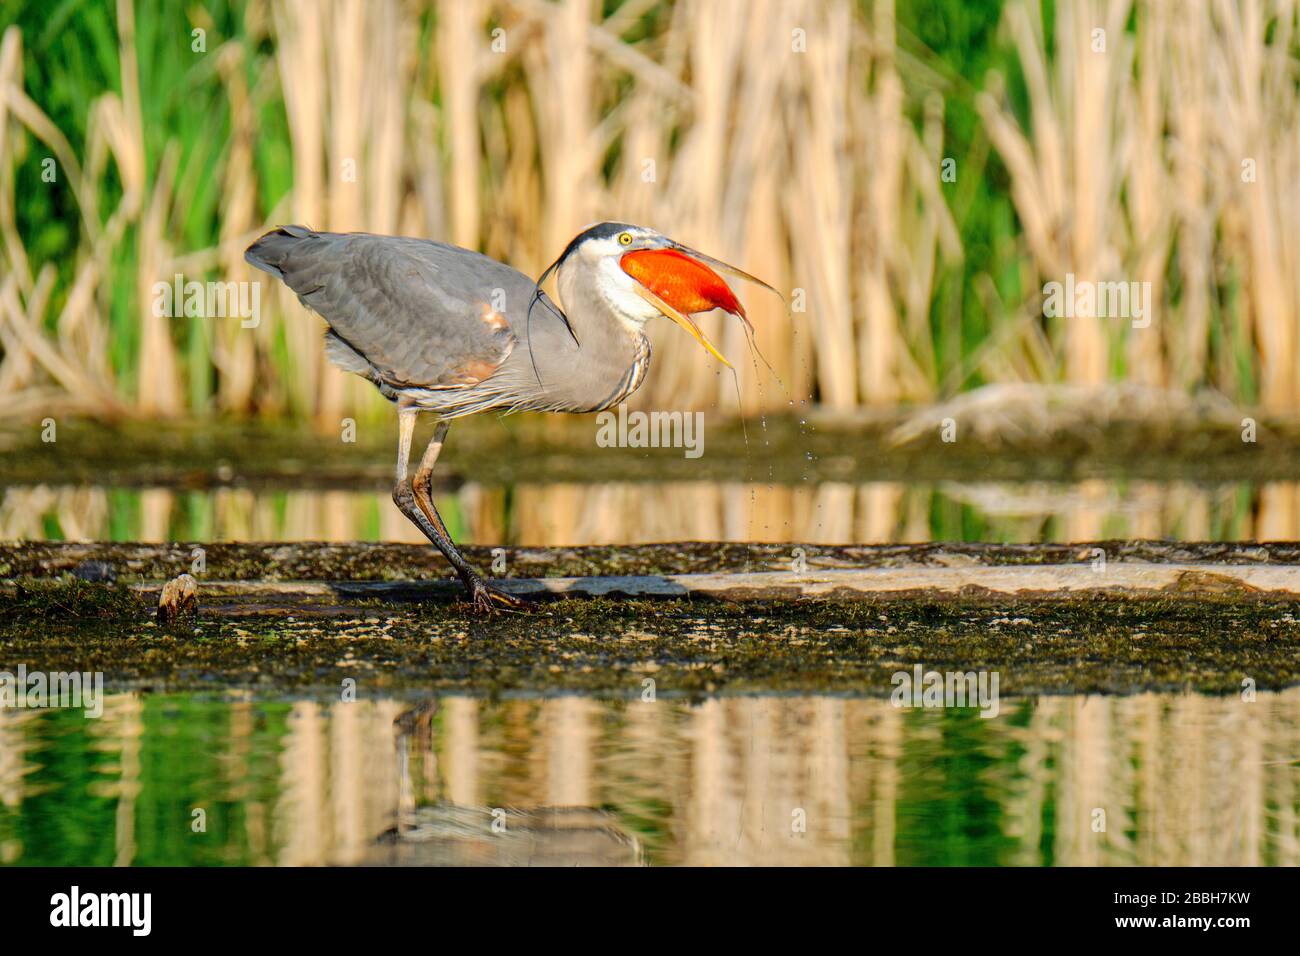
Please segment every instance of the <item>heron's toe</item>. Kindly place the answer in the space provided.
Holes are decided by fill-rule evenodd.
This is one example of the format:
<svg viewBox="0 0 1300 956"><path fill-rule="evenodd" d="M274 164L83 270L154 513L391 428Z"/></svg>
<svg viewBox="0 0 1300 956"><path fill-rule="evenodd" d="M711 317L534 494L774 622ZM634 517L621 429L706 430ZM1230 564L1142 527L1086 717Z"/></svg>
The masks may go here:
<svg viewBox="0 0 1300 956"><path fill-rule="evenodd" d="M480 580L470 586L470 600L475 615L487 617L502 612L526 612L540 610L540 605L536 602L509 594Z"/></svg>

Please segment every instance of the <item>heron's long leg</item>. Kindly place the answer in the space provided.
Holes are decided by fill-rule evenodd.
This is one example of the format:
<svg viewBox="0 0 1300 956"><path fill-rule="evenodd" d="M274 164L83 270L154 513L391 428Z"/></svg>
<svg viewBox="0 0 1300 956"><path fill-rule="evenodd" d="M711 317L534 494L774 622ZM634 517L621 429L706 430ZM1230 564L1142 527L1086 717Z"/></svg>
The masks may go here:
<svg viewBox="0 0 1300 956"><path fill-rule="evenodd" d="M422 457L413 482L413 489L417 503L428 519L450 540L450 536L432 500L432 470L439 456L451 423L441 419L436 426L434 434Z"/></svg>
<svg viewBox="0 0 1300 956"><path fill-rule="evenodd" d="M468 586L471 582L467 579L479 576L456 548L435 509L436 522L430 519L419 505L407 477L410 448L417 412L404 410L399 412L399 447L393 494L393 501L406 517L419 527L425 535L445 556Z"/></svg>
<svg viewBox="0 0 1300 956"><path fill-rule="evenodd" d="M445 441L450 425L447 420L440 420L422 458L413 483L414 496L417 504L428 520L440 533L445 545L439 544L440 548L460 574L471 594L471 600L481 609L489 609L492 605L519 609L533 607L532 603L516 598L488 585L456 548L432 499L432 471Z"/></svg>
<svg viewBox="0 0 1300 956"><path fill-rule="evenodd" d="M440 422L416 476L416 490L412 489L407 477L411 440L418 410L401 410L399 414L399 447L393 494L393 501L406 517L418 526L425 535L441 552L452 565L469 591L471 600L479 611L491 611L494 605L510 607L527 606L527 602L522 602L489 586L456 547L432 501L430 473L448 429L447 422Z"/></svg>

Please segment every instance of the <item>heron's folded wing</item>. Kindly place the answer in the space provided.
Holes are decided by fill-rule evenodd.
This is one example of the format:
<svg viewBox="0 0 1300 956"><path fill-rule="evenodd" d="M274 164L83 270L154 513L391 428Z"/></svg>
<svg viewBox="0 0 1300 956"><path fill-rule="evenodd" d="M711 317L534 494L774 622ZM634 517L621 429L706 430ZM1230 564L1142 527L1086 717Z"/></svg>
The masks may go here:
<svg viewBox="0 0 1300 956"><path fill-rule="evenodd" d="M365 359L389 385L440 388L474 385L491 375L509 357L516 340L505 313L532 293L532 281L512 268L469 250L422 240L361 234L314 233L289 226L302 234L280 230L284 244L277 248L269 236L250 249L250 262L263 242L269 244L259 265L274 255L273 266L304 303L322 316L340 340Z"/></svg>

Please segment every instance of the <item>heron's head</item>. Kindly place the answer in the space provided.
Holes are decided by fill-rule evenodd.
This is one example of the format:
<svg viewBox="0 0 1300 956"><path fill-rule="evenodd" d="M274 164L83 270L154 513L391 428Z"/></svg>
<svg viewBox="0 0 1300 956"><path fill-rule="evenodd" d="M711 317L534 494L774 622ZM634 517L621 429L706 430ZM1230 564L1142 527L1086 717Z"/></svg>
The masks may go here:
<svg viewBox="0 0 1300 956"><path fill-rule="evenodd" d="M731 367L700 329L692 316L718 308L741 319L752 333L744 308L719 272L769 286L745 272L681 244L649 228L620 222L603 222L587 228L571 241L551 269L558 269L561 299L572 310L581 300L595 298L620 319L638 328L655 316L667 316L687 331L718 360Z"/></svg>

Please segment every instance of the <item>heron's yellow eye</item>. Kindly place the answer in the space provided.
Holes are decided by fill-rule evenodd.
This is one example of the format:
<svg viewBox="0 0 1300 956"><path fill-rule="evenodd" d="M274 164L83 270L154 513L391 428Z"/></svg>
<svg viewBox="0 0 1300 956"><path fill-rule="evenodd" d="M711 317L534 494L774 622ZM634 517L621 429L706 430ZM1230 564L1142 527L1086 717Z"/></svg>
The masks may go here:
<svg viewBox="0 0 1300 956"><path fill-rule="evenodd" d="M632 240L632 235L627 232L619 234L618 240L622 246L626 246L631 244Z"/></svg>

